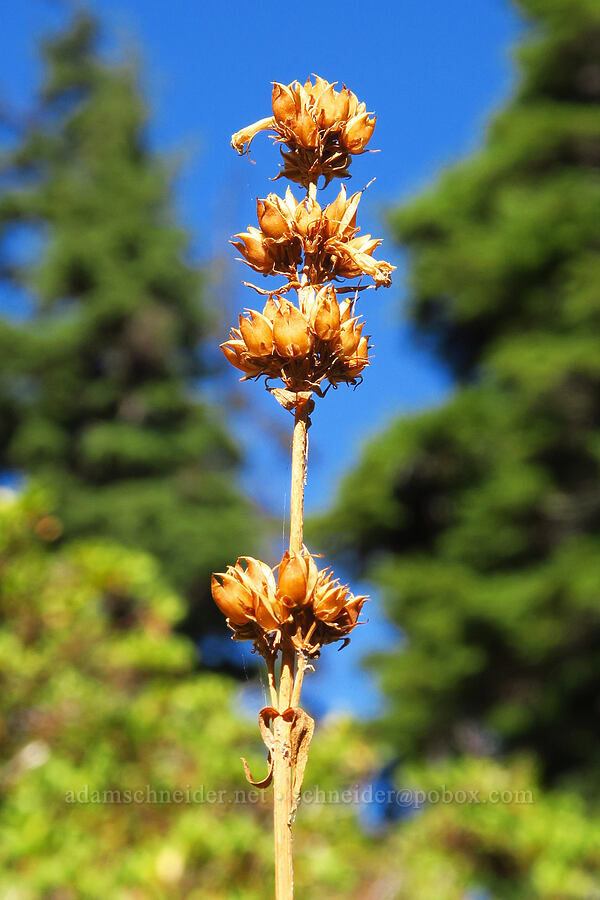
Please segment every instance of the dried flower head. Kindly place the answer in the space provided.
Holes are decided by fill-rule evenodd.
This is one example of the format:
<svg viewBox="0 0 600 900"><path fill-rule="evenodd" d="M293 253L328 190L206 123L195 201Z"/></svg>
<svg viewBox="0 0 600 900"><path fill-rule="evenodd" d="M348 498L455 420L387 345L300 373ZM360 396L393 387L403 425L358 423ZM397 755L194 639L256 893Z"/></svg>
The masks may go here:
<svg viewBox="0 0 600 900"><path fill-rule="evenodd" d="M322 284L328 280L342 278L359 278L365 275L372 278L377 287L391 284L391 272L396 268L387 262L373 259L373 252L383 242L379 239L372 239L370 235L358 236L359 229L356 225L357 209L363 192L357 192L348 198L343 185L336 199L323 209L317 201L310 197L298 202L288 186L284 199L273 193L257 201L257 216L260 228L249 226L247 231L236 235L232 243L241 252L244 262L264 275L276 273L285 275L293 285L298 283L298 268L301 264L311 284Z"/></svg>
<svg viewBox="0 0 600 900"><path fill-rule="evenodd" d="M345 85L338 91L334 90L337 82L331 83L315 75L314 85L309 78L303 85L298 80L286 85L275 82L273 86L272 99L273 116L262 119L232 135L231 144L240 154L247 153L252 139L261 131L273 131L276 141L287 146L287 151L282 150L284 165L280 175L305 186L323 175L327 184L333 177L347 177L351 156L365 152L374 130L376 119Z"/></svg>
<svg viewBox="0 0 600 900"><path fill-rule="evenodd" d="M289 639L297 649L308 656L317 656L322 645L347 638L356 625L363 605L368 598L354 595L334 577L330 569L318 570L315 559L304 546L300 552L289 551L285 553L278 568L278 581L276 586L273 570L265 563L250 557L240 557L234 566L228 566L226 572L213 574L211 587L214 600L226 617L236 640L255 640L258 647L265 647L264 640L270 637L272 648L274 640Z"/></svg>
<svg viewBox="0 0 600 900"><path fill-rule="evenodd" d="M322 395L321 383L326 380L333 386L343 383L355 384L368 362L368 337L362 335L363 325L353 314L353 302L346 300L339 304L334 287L327 284L317 290L305 283L299 290L299 308L282 297L269 297L263 311L247 310L245 315L239 317L239 328L232 328L229 340L221 344L221 349L230 363L244 373L244 379L253 378L281 379L287 390L295 392L312 391Z"/></svg>

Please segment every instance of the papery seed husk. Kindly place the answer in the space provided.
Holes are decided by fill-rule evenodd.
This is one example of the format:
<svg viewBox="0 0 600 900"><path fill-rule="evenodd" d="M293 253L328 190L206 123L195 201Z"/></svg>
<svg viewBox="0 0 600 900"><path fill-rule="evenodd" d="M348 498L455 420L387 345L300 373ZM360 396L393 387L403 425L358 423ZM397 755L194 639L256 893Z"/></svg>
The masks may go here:
<svg viewBox="0 0 600 900"><path fill-rule="evenodd" d="M252 596L242 584L233 576L227 573L216 573L211 580L211 590L214 601L223 614L236 625L245 625L252 617L250 613L253 609L253 603Z"/></svg>
<svg viewBox="0 0 600 900"><path fill-rule="evenodd" d="M311 350L312 339L307 321L297 308L288 303L285 308L280 309L274 318L273 332L274 342L278 352L283 356L293 357L304 356Z"/></svg>
<svg viewBox="0 0 600 900"><path fill-rule="evenodd" d="M313 558L310 554L293 552L286 552L281 562L279 570L278 585L279 594L296 605L301 606L310 603L312 593L317 579L318 571Z"/></svg>
<svg viewBox="0 0 600 900"><path fill-rule="evenodd" d="M260 313L252 310L250 312L252 319L250 320L245 317L240 315L239 320L241 333L249 353L253 356L262 356L271 355L273 348L273 332L272 325L266 317Z"/></svg>

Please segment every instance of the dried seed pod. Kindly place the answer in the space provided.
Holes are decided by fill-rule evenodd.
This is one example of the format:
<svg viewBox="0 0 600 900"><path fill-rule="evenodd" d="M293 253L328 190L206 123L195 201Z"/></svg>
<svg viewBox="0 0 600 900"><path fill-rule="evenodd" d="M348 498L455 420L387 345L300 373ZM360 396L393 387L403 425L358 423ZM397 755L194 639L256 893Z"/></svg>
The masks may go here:
<svg viewBox="0 0 600 900"><path fill-rule="evenodd" d="M285 552L279 567L278 586L278 593L284 605L290 607L302 607L310 603L318 575L318 570L312 555L304 548L301 553L293 552Z"/></svg>
<svg viewBox="0 0 600 900"><path fill-rule="evenodd" d="M309 198L297 205L294 215L295 230L302 239L311 238L315 232L319 231L322 212L321 206L315 201Z"/></svg>
<svg viewBox="0 0 600 900"><path fill-rule="evenodd" d="M212 577L211 588L214 601L227 618L229 625L235 630L246 628L241 637L253 637L252 631L247 629L248 624L253 622L266 633L279 629L288 615L287 611L276 595L276 586L272 570L267 564L252 557L240 557L234 566L228 566L225 573L215 573Z"/></svg>
<svg viewBox="0 0 600 900"><path fill-rule="evenodd" d="M340 310L334 289L330 284L320 290L317 294L314 309L310 319L310 323L314 332L321 340L328 341L332 341L339 338L340 332Z"/></svg>
<svg viewBox="0 0 600 900"><path fill-rule="evenodd" d="M369 363L368 353L369 345L369 336L362 336L359 343L355 354L351 359L346 362L346 376L349 380L353 380L359 377L361 373Z"/></svg>
<svg viewBox="0 0 600 900"><path fill-rule="evenodd" d="M240 239L229 242L242 254L243 260L245 262L254 269L266 275L274 271L275 265L275 261L264 241L264 237L261 231L253 226L249 226L248 231L237 234L233 237Z"/></svg>
<svg viewBox="0 0 600 900"><path fill-rule="evenodd" d="M270 194L265 200L257 199L257 216L260 228L263 234L267 237L278 239L290 235L293 221L293 214L289 209L285 201L274 194Z"/></svg>
<svg viewBox="0 0 600 900"><path fill-rule="evenodd" d="M347 122L350 103L350 93L346 87L340 92L334 91L334 84L328 84L325 88L319 95L315 101L315 105L317 112L317 121L322 128L329 129L334 128L338 123Z"/></svg>
<svg viewBox="0 0 600 900"><path fill-rule="evenodd" d="M305 317L297 308L287 301L282 301L281 305L274 317L273 332L274 343L277 351L281 356L295 358L305 356L309 353L312 345L312 337L308 323Z"/></svg>
<svg viewBox="0 0 600 900"><path fill-rule="evenodd" d="M261 313L254 310L249 310L250 319L240 315L239 318L240 332L250 355L256 357L261 357L270 355L273 350L273 326L271 321Z"/></svg>
<svg viewBox="0 0 600 900"><path fill-rule="evenodd" d="M357 192L347 199L345 185L342 185L339 193L335 200L325 208L324 213L325 220L323 230L327 239L336 238L340 240L349 239L353 237L357 230L356 223L357 210L363 192Z"/></svg>
<svg viewBox="0 0 600 900"><path fill-rule="evenodd" d="M325 641L336 640L348 635L356 625L362 607L368 598L364 596L355 596L349 591L348 587L340 584L339 580L334 578L333 573L329 570L320 570L313 595L312 607L316 619L329 627L331 631Z"/></svg>
<svg viewBox="0 0 600 900"><path fill-rule="evenodd" d="M260 361L252 360L249 355L244 340L233 339L221 344L220 347L226 358L233 366L243 372L248 377L255 377L263 373L264 367ZM236 332L235 328L232 333Z"/></svg>
<svg viewBox="0 0 600 900"><path fill-rule="evenodd" d="M337 301L335 290L332 285L325 285L317 291L308 285L300 289L299 294L301 310L307 318L312 331L320 339L324 341L331 341L339 337L340 325L340 307Z"/></svg>
<svg viewBox="0 0 600 900"><path fill-rule="evenodd" d="M364 152L367 144L371 139L376 123L376 117L370 118L368 112L364 111L357 114L344 124L340 132L340 144L346 151L352 154L360 154Z"/></svg>
<svg viewBox="0 0 600 900"><path fill-rule="evenodd" d="M241 580L230 573L230 568L235 574L235 569L229 566L227 572L212 574L211 589L214 601L226 618L236 625L243 625L254 619L254 600L251 592Z"/></svg>
<svg viewBox="0 0 600 900"><path fill-rule="evenodd" d="M288 85L274 83L272 95L273 116L264 118L232 135L232 146L240 153L246 153L255 135L262 131L273 131L278 141L287 145L289 149L284 154L284 176L305 185L323 175L327 183L334 177L346 177L351 154L364 152L375 127L376 117L371 118L364 103L359 103L358 98L344 86L341 91L335 91L335 85L316 75L314 85L309 78L303 85L296 80Z"/></svg>
<svg viewBox="0 0 600 900"><path fill-rule="evenodd" d="M295 96L290 86L274 82L272 94L272 106L275 122L280 126L287 126L295 120L297 112Z"/></svg>
<svg viewBox="0 0 600 900"><path fill-rule="evenodd" d="M365 323L359 322L357 318L351 318L342 324L339 333L338 355L347 360L354 356L360 343L362 330Z"/></svg>

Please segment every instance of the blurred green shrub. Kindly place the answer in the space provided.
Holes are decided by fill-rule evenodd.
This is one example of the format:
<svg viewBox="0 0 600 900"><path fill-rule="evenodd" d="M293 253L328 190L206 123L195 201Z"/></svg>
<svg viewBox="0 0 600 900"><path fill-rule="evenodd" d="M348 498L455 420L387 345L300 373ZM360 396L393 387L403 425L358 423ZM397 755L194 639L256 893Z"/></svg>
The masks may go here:
<svg viewBox="0 0 600 900"><path fill-rule="evenodd" d="M183 611L183 602L166 587L152 558L103 541L73 543L54 553L50 549L62 526L38 491L0 500L0 896L17 900L92 898L264 898L272 891L271 797L248 794L239 757L244 752L257 772L263 770L265 753L254 724L234 704L234 684L222 676L193 672L195 653L191 641L172 632ZM377 861L373 842L361 836L350 804L308 804L300 810L297 843L299 893L315 897L348 897ZM329 791L356 784L378 761L365 738L355 735L350 722L341 721L320 727L307 772L306 786Z"/></svg>
<svg viewBox="0 0 600 900"><path fill-rule="evenodd" d="M403 781L438 800L405 826L400 826L390 840L387 852L396 863L388 881L388 891L376 895L391 900L464 900L475 897L490 900L589 900L600 897L600 817L591 813L577 793L562 791L545 793L540 786L532 766L524 761L503 764L487 759L464 758L426 767L421 766L407 773Z"/></svg>

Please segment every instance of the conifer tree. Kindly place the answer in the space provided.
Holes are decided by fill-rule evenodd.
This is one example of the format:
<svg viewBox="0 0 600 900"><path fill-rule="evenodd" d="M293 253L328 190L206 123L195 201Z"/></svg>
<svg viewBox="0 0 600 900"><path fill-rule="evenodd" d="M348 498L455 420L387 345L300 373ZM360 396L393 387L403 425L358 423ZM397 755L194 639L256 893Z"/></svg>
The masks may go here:
<svg viewBox="0 0 600 900"><path fill-rule="evenodd" d="M200 347L210 325L199 272L188 263L187 235L174 221L170 201L171 179L167 165L149 149L144 106L132 67L109 65L98 55L98 23L83 13L42 49L46 68L39 109L4 161L4 189L0 199L0 227L4 236L3 274L32 300L33 313L20 327L6 318L0 327L3 354L1 464L42 481L52 489L67 536L106 534L128 545L151 551L162 563L171 582L190 597L205 595L206 573L226 561L240 542L251 545L250 510L234 487L238 450L224 428L220 415L205 402L197 384L206 369ZM14 253L17 228L21 247L33 247L32 235L41 248L34 261L18 265Z"/></svg>
<svg viewBox="0 0 600 900"><path fill-rule="evenodd" d="M463 750L534 751L547 779L578 771L598 777L597 726L600 667L600 362L598 331L600 323L598 232L600 217L600 7L590 0L519 0L531 26L518 52L520 82L513 98L491 124L483 149L442 176L433 188L393 216L393 228L411 256L411 315L419 331L431 341L457 378L456 393L439 408L397 422L369 445L357 470L347 477L324 533L335 527L337 549L362 560L383 586L389 615L406 633L404 648L379 660L378 667L391 704L386 728L403 754Z"/></svg>

